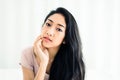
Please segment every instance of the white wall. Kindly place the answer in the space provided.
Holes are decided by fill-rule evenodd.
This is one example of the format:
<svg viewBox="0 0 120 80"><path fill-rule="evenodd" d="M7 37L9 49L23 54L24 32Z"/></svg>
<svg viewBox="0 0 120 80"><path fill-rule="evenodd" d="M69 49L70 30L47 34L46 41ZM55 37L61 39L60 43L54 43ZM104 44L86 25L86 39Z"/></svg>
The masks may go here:
<svg viewBox="0 0 120 80"><path fill-rule="evenodd" d="M119 70L120 64L120 34L120 1L118 0L0 0L0 74L2 74L2 76L0 76L0 80L18 80L17 77L21 80L22 74L20 70L20 65L19 65L21 53L22 49L33 44L35 38L39 35L42 23L45 17L50 11L50 10L54 9L59 6L61 6L67 8L75 17L78 23L81 37L82 38L83 48L84 57L86 65L86 80L119 80L120 68ZM4 75L7 73L9 78L4 79ZM21 76L14 77L14 73L16 76L16 73ZM12 71L13 75L9 75Z"/></svg>

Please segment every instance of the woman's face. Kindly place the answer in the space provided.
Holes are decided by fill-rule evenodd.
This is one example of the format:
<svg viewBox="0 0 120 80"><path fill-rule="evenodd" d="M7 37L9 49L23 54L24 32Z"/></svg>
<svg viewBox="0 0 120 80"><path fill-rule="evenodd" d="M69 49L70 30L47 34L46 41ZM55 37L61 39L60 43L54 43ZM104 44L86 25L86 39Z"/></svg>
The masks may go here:
<svg viewBox="0 0 120 80"><path fill-rule="evenodd" d="M63 41L64 37L65 37L66 25L64 16L60 14L56 13L57 14L54 14L49 17L48 18L44 24L42 28L42 30L41 34L43 38L43 46L47 48L56 48L60 46Z"/></svg>

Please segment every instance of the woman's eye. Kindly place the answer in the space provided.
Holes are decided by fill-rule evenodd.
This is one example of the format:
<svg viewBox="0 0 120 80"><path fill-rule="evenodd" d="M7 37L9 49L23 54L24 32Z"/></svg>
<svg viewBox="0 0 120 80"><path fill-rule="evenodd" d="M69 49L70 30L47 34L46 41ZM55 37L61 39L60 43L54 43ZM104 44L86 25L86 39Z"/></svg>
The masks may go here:
<svg viewBox="0 0 120 80"><path fill-rule="evenodd" d="M52 25L50 23L46 23L46 26L50 27Z"/></svg>
<svg viewBox="0 0 120 80"><path fill-rule="evenodd" d="M62 29L58 28L55 30L62 32Z"/></svg>

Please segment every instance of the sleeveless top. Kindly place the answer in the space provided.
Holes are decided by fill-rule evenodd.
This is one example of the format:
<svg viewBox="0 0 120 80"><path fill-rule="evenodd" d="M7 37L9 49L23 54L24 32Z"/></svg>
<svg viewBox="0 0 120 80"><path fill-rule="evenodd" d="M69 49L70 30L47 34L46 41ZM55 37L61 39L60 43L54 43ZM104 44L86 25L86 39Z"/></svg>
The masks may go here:
<svg viewBox="0 0 120 80"><path fill-rule="evenodd" d="M21 60L20 64L25 67L32 70L34 73L34 75L36 75L39 67L39 65L38 65L36 60L35 57L33 50L33 47L29 47L27 48L22 51ZM46 72L45 77L45 79L43 80L48 80L49 78L49 76Z"/></svg>

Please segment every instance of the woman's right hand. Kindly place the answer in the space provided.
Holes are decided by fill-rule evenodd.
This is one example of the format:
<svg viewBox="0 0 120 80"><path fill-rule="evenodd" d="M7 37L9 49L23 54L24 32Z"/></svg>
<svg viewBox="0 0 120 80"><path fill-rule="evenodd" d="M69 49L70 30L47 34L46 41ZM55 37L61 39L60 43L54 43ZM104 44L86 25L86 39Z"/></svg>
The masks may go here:
<svg viewBox="0 0 120 80"><path fill-rule="evenodd" d="M42 36L40 34L40 37L39 35L34 43L34 52L36 56L39 60L40 65L41 63L46 64L48 64L49 58L49 54L47 49L43 46L42 41Z"/></svg>

